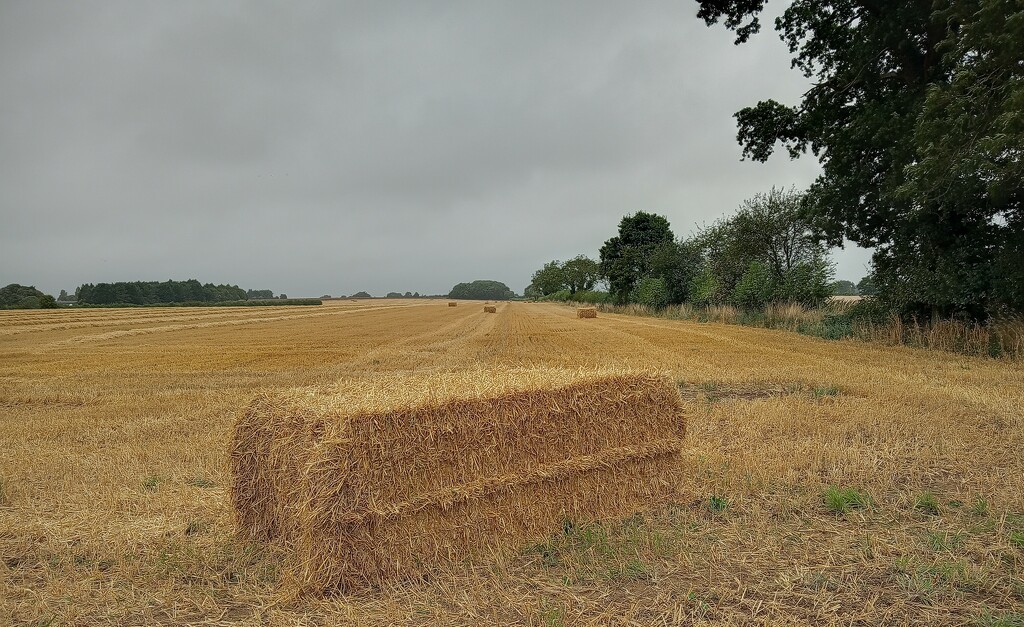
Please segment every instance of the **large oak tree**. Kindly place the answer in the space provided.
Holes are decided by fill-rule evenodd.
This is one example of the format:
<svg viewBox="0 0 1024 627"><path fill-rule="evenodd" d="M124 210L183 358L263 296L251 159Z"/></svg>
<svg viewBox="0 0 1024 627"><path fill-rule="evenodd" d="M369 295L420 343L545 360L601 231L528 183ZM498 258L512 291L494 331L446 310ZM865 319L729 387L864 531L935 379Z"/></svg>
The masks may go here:
<svg viewBox="0 0 1024 627"><path fill-rule="evenodd" d="M794 0L774 24L793 55L792 66L814 81L799 103L784 104L769 99L737 112L738 136L745 157L765 162L780 143L794 158L810 150L822 162L823 172L806 193L804 211L831 244L840 244L844 238L876 249L874 260L879 293L906 312L966 313L978 318L1003 310L1024 311L1024 2L1016 0ZM698 16L710 24L723 21L741 44L758 31L765 0L699 0Z"/></svg>

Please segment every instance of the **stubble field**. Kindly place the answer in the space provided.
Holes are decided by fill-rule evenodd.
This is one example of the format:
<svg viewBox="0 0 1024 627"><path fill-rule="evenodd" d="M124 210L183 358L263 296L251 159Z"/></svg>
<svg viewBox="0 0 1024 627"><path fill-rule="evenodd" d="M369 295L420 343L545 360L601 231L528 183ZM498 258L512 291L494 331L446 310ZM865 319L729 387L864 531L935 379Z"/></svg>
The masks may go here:
<svg viewBox="0 0 1024 627"><path fill-rule="evenodd" d="M503 303L490 315L476 302L449 308L444 301L333 301L323 307L77 310L0 312L0 624L539 624L946 624L1015 625L1024 623L1024 365L935 352L818 340L785 332L604 314L581 321L570 308L549 304ZM228 492L227 448L231 425L260 389L300 386L389 373L448 371L485 365L621 366L670 371L694 410L688 427L687 474L672 502L623 520L572 528L509 554L479 557L421 580L374 591L319 600L289 601L277 593L282 555L236 538Z"/></svg>

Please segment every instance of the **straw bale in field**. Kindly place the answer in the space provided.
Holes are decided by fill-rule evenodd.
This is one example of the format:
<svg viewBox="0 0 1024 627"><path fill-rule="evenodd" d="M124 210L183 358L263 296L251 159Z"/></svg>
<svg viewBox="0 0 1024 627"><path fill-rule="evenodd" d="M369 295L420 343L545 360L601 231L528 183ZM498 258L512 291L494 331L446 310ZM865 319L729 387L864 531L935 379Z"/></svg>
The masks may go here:
<svg viewBox="0 0 1024 627"><path fill-rule="evenodd" d="M484 313L496 313L497 309L496 306L490 305L485 305L483 309Z"/></svg>
<svg viewBox="0 0 1024 627"><path fill-rule="evenodd" d="M577 309L577 318L597 318L597 311L596 307L581 307Z"/></svg>
<svg viewBox="0 0 1024 627"><path fill-rule="evenodd" d="M448 301L448 307L456 307L458 303L454 301L450 301L449 303Z"/></svg>
<svg viewBox="0 0 1024 627"><path fill-rule="evenodd" d="M566 519L581 522L624 516L666 499L678 483L685 426L682 399L675 383L661 375L615 371L582 371L542 368L485 370L412 376L382 375L327 387L268 392L258 397L235 426L231 456L233 482L231 495L242 533L250 538L277 541L290 550L289 579L304 593L354 589L421 574L431 567L487 550L515 548L559 530Z"/></svg>

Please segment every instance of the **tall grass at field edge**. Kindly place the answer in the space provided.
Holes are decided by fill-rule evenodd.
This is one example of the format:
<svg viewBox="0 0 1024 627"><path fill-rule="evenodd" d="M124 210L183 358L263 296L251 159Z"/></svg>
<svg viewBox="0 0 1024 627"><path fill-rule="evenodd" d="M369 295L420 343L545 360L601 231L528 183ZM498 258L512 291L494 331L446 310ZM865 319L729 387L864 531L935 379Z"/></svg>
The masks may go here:
<svg viewBox="0 0 1024 627"><path fill-rule="evenodd" d="M991 320L983 324L960 320L943 319L926 322L915 320L907 322L894 315L883 321L857 316L848 302L830 302L818 308L809 308L797 303L770 304L762 310L744 310L731 305L696 306L686 303L659 308L635 304L621 305L602 303L597 305L601 312L708 323L735 324L763 328L786 330L820 338L836 340L848 338L891 345L925 348L975 356L997 357L1017 360L1024 359L1024 317L1010 317Z"/></svg>

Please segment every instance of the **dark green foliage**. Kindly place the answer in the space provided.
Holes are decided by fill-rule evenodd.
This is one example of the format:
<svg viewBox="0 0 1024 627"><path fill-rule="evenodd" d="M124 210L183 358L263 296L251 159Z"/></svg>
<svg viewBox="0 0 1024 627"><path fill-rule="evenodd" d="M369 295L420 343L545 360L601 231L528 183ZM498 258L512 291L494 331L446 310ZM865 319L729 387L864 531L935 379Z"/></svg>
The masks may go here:
<svg viewBox="0 0 1024 627"><path fill-rule="evenodd" d="M273 290L246 290L246 298L251 300L266 299L270 299L274 298Z"/></svg>
<svg viewBox="0 0 1024 627"><path fill-rule="evenodd" d="M831 294L830 283L833 271L831 263L822 256L809 261L798 263L786 271L781 278L781 282L776 291L776 300L783 302L792 302L811 307L821 305Z"/></svg>
<svg viewBox="0 0 1024 627"><path fill-rule="evenodd" d="M247 292L236 286L228 285L200 284L195 278L186 281L144 282L127 282L84 284L75 290L79 304L131 304L142 305L189 302L213 302L247 300Z"/></svg>
<svg viewBox="0 0 1024 627"><path fill-rule="evenodd" d="M470 283L460 283L453 287L448 296L449 298L464 299L470 300L474 299L479 300L508 300L515 297L515 293L503 283L491 280L477 280Z"/></svg>
<svg viewBox="0 0 1024 627"><path fill-rule="evenodd" d="M830 286L831 292L836 295L849 296L858 295L859 293L856 285L852 281L844 280L836 280Z"/></svg>
<svg viewBox="0 0 1024 627"><path fill-rule="evenodd" d="M18 284L10 284L0 289L0 309L24 309L57 308L56 302L54 298L45 294L32 286L25 286Z"/></svg>
<svg viewBox="0 0 1024 627"><path fill-rule="evenodd" d="M547 263L533 274L531 282L531 286L542 296L546 296L567 288L566 285L566 276L561 264L558 260L554 260Z"/></svg>
<svg viewBox="0 0 1024 627"><path fill-rule="evenodd" d="M685 302L688 298L690 287L701 266L701 259L702 251L698 243L692 240L684 240L665 244L653 250L651 261L651 275L659 278L664 282L669 303L678 303Z"/></svg>
<svg viewBox="0 0 1024 627"><path fill-rule="evenodd" d="M396 292L391 292L387 293L386 298L401 298L404 296L400 293Z"/></svg>
<svg viewBox="0 0 1024 627"><path fill-rule="evenodd" d="M597 262L583 255L579 255L562 264L564 284L569 291L574 294L580 291L592 291L600 276L600 268Z"/></svg>
<svg viewBox="0 0 1024 627"><path fill-rule="evenodd" d="M566 289L571 295L579 291L591 291L600 278L599 264L582 254L563 263L556 260L547 263L539 270L534 273L530 285L524 290L524 295L530 298L538 298L551 295Z"/></svg>
<svg viewBox="0 0 1024 627"><path fill-rule="evenodd" d="M793 107L769 100L737 112L738 138L745 156L764 162L780 142L794 158L809 150L821 161L823 172L808 191L802 209L830 244L841 244L844 238L876 249L873 266L879 297L906 314L965 315L979 319L995 313L1024 310L1024 126L1024 66L1020 58L1024 36L1024 7L1016 0L949 0L945 2L841 0L794 0L774 24L793 55L793 65L814 84ZM699 16L709 24L721 21L737 32L737 44L756 32L764 0L699 0Z"/></svg>
<svg viewBox="0 0 1024 627"><path fill-rule="evenodd" d="M548 301L566 302L572 299L573 294L566 289L563 289L548 295L542 297L541 300Z"/></svg>
<svg viewBox="0 0 1024 627"><path fill-rule="evenodd" d="M732 293L731 301L735 304L746 309L761 309L773 300L775 293L774 280L768 268L762 263L754 260L737 283Z"/></svg>
<svg viewBox="0 0 1024 627"><path fill-rule="evenodd" d="M690 245L700 251L700 268L689 291L691 299L698 304L713 304L727 301L744 308L759 308L771 302L796 302L811 306L818 305L831 295L830 285L833 269L826 256L826 248L816 240L813 228L800 214L801 195L795 192L774 188L765 194L759 194L744 202L735 214L720 220L697 235Z"/></svg>
<svg viewBox="0 0 1024 627"><path fill-rule="evenodd" d="M856 287L858 294L864 296L872 296L877 295L878 291L873 278L869 275L862 278L858 283Z"/></svg>
<svg viewBox="0 0 1024 627"><path fill-rule="evenodd" d="M130 303L98 304L81 304L76 307L83 308L123 308L146 307L236 307L283 306L307 306L322 305L322 301L318 299L306 299L302 298L288 299L275 298L267 300L214 301L192 301L145 304L141 305Z"/></svg>
<svg viewBox="0 0 1024 627"><path fill-rule="evenodd" d="M620 222L618 235L606 241L600 250L600 275L607 280L613 300L618 303L625 303L639 282L644 278L652 275L652 262L656 251L664 247L674 245L674 238L668 221L665 217L644 212L639 212L635 214L623 217Z"/></svg>
<svg viewBox="0 0 1024 627"><path fill-rule="evenodd" d="M582 303L593 304L602 304L610 301L610 295L607 291L583 290L573 294L571 300Z"/></svg>
<svg viewBox="0 0 1024 627"><path fill-rule="evenodd" d="M728 507L728 499L724 496L714 494L709 496L708 506L709 510L716 513L725 511Z"/></svg>
<svg viewBox="0 0 1024 627"><path fill-rule="evenodd" d="M695 304L703 306L722 303L723 297L723 292L721 284L710 268L704 267L695 276L690 285L688 294L689 300Z"/></svg>
<svg viewBox="0 0 1024 627"><path fill-rule="evenodd" d="M349 297L352 298L358 299L361 298L372 298L372 296L368 293L364 291L361 291L356 293Z"/></svg>
<svg viewBox="0 0 1024 627"><path fill-rule="evenodd" d="M639 304L654 308L658 308L663 307L668 304L668 292L663 279L659 277L652 277L648 276L640 280L636 287L630 295L630 301Z"/></svg>
<svg viewBox="0 0 1024 627"><path fill-rule="evenodd" d="M540 299L546 301L573 302L592 304L599 304L611 301L608 292L591 290L583 291L578 291L574 294L566 289L563 289Z"/></svg>

